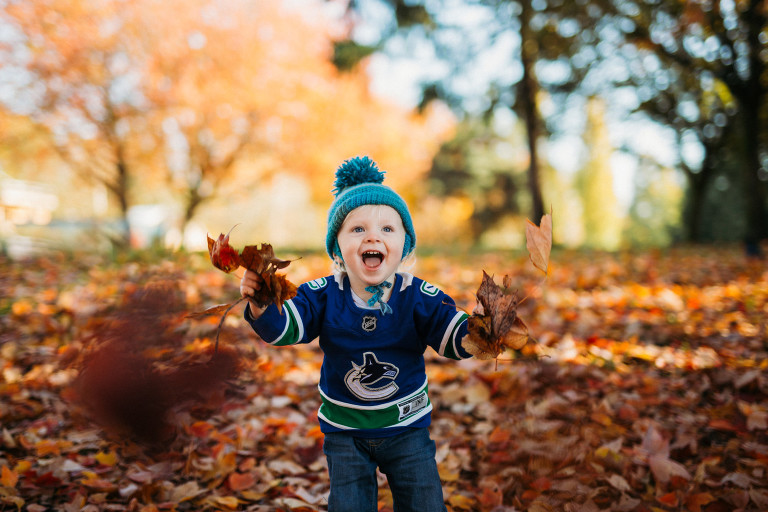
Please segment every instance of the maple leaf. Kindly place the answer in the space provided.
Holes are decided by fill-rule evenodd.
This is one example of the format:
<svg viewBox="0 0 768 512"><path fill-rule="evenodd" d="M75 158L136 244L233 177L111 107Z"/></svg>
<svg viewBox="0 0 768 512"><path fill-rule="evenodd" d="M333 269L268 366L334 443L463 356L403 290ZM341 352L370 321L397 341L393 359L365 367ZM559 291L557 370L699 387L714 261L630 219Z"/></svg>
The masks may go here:
<svg viewBox="0 0 768 512"><path fill-rule="evenodd" d="M483 279L477 293L479 308L469 319L469 334L462 342L463 348L479 359L494 359L506 348L520 350L529 339L527 326L517 315L517 305L521 302L516 293L505 292L510 288L510 278L506 275L503 280L504 289L498 286L484 270ZM552 221L551 214L544 214L538 227L528 219L526 227L526 245L531 261L536 268L547 274L552 244Z"/></svg>
<svg viewBox="0 0 768 512"><path fill-rule="evenodd" d="M525 345L528 339L528 330L525 324L517 315L517 307L520 301L516 292L509 292L510 278L506 275L503 281L504 290L494 282L493 278L483 271L483 278L476 295L480 306L469 318L469 334L462 342L462 346L470 353L479 359L495 359L505 348L520 349Z"/></svg>
<svg viewBox="0 0 768 512"><path fill-rule="evenodd" d="M222 234L215 240L207 235L208 249L211 261L215 267L225 272L229 273L237 269L240 265L240 256L238 252L229 245L229 233L226 235Z"/></svg>
<svg viewBox="0 0 768 512"><path fill-rule="evenodd" d="M297 292L297 287L281 274L277 274L275 271L286 268L292 261L276 258L271 244L264 243L259 246L253 245L245 246L240 253L229 245L229 235L220 234L216 241L207 236L210 259L215 267L225 272L229 273L241 266L258 274L264 283L252 298L260 307L264 307L271 303L275 304L282 313L282 303L294 297ZM219 311L218 309L210 310L208 314ZM228 306L224 305L216 308L227 307Z"/></svg>
<svg viewBox="0 0 768 512"><path fill-rule="evenodd" d="M275 257L273 247L269 244L262 244L258 247L254 245L244 247L239 256L242 266L258 274L264 282L253 298L260 307L264 307L271 303L275 304L282 314L282 305L284 301L293 298L297 292L297 287L281 274L277 274L276 271L287 267L291 262L290 260L283 260Z"/></svg>
<svg viewBox="0 0 768 512"><path fill-rule="evenodd" d="M526 232L526 246L530 256L531 261L535 267L542 271L546 275L548 272L548 266L552 243L552 219L551 214L545 214L540 221L540 226L536 226L533 222L527 219Z"/></svg>
<svg viewBox="0 0 768 512"><path fill-rule="evenodd" d="M283 260L275 257L273 247L269 244L262 244L258 248L254 245L244 247L240 257L243 266L248 269L259 273L267 271L273 272L287 267L291 262L291 260Z"/></svg>
<svg viewBox="0 0 768 512"><path fill-rule="evenodd" d="M3 465L0 471L0 484L4 487L9 488L13 488L16 486L18 479L18 473L7 466Z"/></svg>
<svg viewBox="0 0 768 512"><path fill-rule="evenodd" d="M275 273L287 267L292 261L280 259L275 256L273 247L267 243L263 243L259 246L253 245L247 245L239 252L229 244L229 236L234 226L227 235L220 234L216 241L207 234L208 250L211 261L215 267L227 273L234 271L241 266L259 275L261 279L261 286L251 298L255 301L259 307L267 307L271 302L275 304L281 314L283 302L294 297L297 292L297 287L282 274ZM222 325L229 311L245 298L241 298L233 303L215 306L199 313L193 313L188 316L193 318L215 314L223 313L217 328L215 350L218 350L218 341Z"/></svg>

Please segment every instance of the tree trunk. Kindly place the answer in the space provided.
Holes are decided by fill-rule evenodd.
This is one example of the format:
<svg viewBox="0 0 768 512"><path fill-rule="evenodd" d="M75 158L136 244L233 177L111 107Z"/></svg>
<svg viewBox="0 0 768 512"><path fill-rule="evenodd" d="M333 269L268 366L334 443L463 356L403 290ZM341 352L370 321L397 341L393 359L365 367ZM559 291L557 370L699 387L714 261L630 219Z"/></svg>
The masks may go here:
<svg viewBox="0 0 768 512"><path fill-rule="evenodd" d="M760 160L759 155L759 127L758 110L752 106L746 104L743 113L744 121L746 164L743 166L746 204L746 224L745 242L759 253L759 242L768 237L766 230L766 218L768 214L766 210L765 190L766 184L759 179Z"/></svg>
<svg viewBox="0 0 768 512"><path fill-rule="evenodd" d="M518 99L523 114L526 127L528 148L530 156L528 175L528 185L531 198L531 210L532 220L537 223L544 214L544 208L540 180L539 161L537 147L540 123L536 100L538 89L538 84L533 67L536 59L537 45L530 28L531 8L530 1L521 1L522 10L520 15L521 31L521 58L523 70L523 74L518 91Z"/></svg>
<svg viewBox="0 0 768 512"><path fill-rule="evenodd" d="M204 201L204 199L199 191L199 184L198 187L190 187L186 192L186 203L184 209L184 213L180 222L179 228L182 235L182 248L183 246L183 237L187 227L194 217L199 207Z"/></svg>
<svg viewBox="0 0 768 512"><path fill-rule="evenodd" d="M748 251L756 251L756 255L760 255L759 242L767 237L766 220L768 213L766 206L766 183L760 181L760 142L761 130L765 131L765 126L761 126L760 119L761 112L766 108L765 102L768 97L765 86L761 82L766 71L765 66L760 56L764 46L760 41L760 35L766 23L766 15L761 12L761 1L752 0L750 4L750 13L746 18L749 24L748 43L750 50L750 75L742 90L740 116L743 123L746 165L744 166L747 225L745 241Z"/></svg>
<svg viewBox="0 0 768 512"><path fill-rule="evenodd" d="M116 168L117 174L113 191L118 201L121 215L120 222L122 229L121 237L114 240L114 242L120 249L130 247L132 236L130 224L128 220L128 211L129 207L128 192L128 174L127 165L122 157L122 151L117 151L118 160L116 163Z"/></svg>
<svg viewBox="0 0 768 512"><path fill-rule="evenodd" d="M711 161L711 156L708 150L704 150L707 151L700 173L696 173L686 170L686 175L688 183L687 191L686 206L684 217L684 224L685 236L688 242L693 242L697 243L702 242L701 223L701 216L703 209L707 187L711 179L712 169L711 164L707 161Z"/></svg>

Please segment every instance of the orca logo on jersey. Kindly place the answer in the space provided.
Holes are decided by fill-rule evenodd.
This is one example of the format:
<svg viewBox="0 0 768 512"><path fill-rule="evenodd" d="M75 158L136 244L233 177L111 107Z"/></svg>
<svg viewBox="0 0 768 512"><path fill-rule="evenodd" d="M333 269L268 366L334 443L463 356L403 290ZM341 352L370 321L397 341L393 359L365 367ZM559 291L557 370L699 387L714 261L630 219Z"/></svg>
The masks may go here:
<svg viewBox="0 0 768 512"><path fill-rule="evenodd" d="M399 389L394 380L400 371L397 367L389 363L379 361L373 352L365 352L363 365L357 365L353 360L351 363L353 367L345 376L345 383L347 387L354 395L363 400L380 400L392 396Z"/></svg>

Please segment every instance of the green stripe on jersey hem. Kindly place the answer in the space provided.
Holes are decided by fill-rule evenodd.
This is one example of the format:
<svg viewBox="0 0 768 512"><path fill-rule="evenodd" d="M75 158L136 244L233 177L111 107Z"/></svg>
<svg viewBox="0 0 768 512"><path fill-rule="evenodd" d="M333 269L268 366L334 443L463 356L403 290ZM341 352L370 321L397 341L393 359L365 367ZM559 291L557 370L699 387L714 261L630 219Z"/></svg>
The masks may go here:
<svg viewBox="0 0 768 512"><path fill-rule="evenodd" d="M431 403L428 396L428 388L426 382L424 386L416 392L401 400L395 401L385 407L346 407L338 402L334 402L321 395L323 401L318 412L318 416L328 423L343 429L374 429L408 425L421 418L432 410Z"/></svg>

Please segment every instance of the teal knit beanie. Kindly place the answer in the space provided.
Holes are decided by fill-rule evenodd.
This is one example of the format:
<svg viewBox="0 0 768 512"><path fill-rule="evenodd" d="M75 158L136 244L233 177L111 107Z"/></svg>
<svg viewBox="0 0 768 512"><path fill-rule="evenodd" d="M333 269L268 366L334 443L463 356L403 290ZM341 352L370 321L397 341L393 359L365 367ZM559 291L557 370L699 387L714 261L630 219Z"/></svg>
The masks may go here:
<svg viewBox="0 0 768 512"><path fill-rule="evenodd" d="M337 169L333 192L335 197L328 213L328 226L326 242L326 248L331 259L336 255L341 258L341 252L337 240L337 234L344 220L349 213L356 208L365 205L386 205L391 207L399 213L405 229L405 242L401 259L405 259L415 248L416 238L409 210L404 200L390 188L382 184L384 177L384 172L380 171L375 163L368 156L349 158Z"/></svg>

